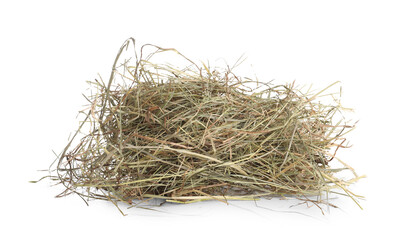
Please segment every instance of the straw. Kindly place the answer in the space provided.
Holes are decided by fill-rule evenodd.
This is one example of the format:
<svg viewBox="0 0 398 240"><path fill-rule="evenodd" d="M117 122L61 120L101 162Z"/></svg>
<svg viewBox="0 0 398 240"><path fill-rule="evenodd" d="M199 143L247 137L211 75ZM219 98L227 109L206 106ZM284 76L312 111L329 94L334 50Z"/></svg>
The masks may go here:
<svg viewBox="0 0 398 240"><path fill-rule="evenodd" d="M90 106L84 113L85 117L76 133L67 145L58 160L56 181L65 185L65 190L58 197L74 193L87 200L96 199L111 201L116 205L121 202L134 206L149 199L162 199L169 202L188 203L207 200L226 202L233 200L253 200L265 196L292 196L302 200L315 195L317 200L311 202L324 203L329 193L336 191L351 198L359 205L358 201L361 197L348 190L349 185L360 179L347 164L342 168L331 168L330 164L339 148L344 147L345 134L353 128L339 116L343 108L338 104L323 104L317 99L321 94L325 94L334 84L320 91L311 93L302 91L293 84L275 85L236 76L229 67L222 69L196 64L174 49L167 49L148 44L143 46L137 53L134 39L129 39L122 46L115 60L108 84L97 80L91 83L96 92L87 98ZM186 66L175 66L150 60L163 53L171 53L186 62ZM355 175L353 179L345 180L336 177L336 173L341 170L352 171ZM134 57L124 61L120 60L122 55L127 53L129 45L133 45ZM88 133L82 134L84 127L89 128ZM76 144L76 136L82 136ZM153 51L145 54L148 49Z"/></svg>

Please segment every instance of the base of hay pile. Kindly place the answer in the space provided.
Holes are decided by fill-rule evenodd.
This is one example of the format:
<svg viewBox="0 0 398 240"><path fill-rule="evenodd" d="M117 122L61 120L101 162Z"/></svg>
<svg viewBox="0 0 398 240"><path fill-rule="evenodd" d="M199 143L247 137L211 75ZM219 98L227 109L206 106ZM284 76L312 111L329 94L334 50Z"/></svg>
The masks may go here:
<svg viewBox="0 0 398 240"><path fill-rule="evenodd" d="M162 199L173 202L186 203L207 200L218 200L222 201L255 199L262 196L281 196L288 195L303 199L307 196L319 196L316 202L325 203L324 194L337 191L356 200L357 196L346 188L359 178L353 170L354 178L347 181L335 177L334 173L342 169L329 168L329 163L335 158L335 154L344 141L343 136L352 128L335 119L340 111L340 105L323 105L315 100L323 91L314 94L304 93L292 85L274 85L261 83L234 75L229 68L225 70L210 70L208 66L198 66L173 49L165 49L151 45L144 45L134 61L120 61L120 56L125 53L128 45L136 43L131 39L123 45L116 59L108 84L98 81L92 83L97 89L97 93L88 98L90 102L85 119L76 134L81 133L82 125L90 127L89 133L84 135L78 144L73 144L76 135L65 149L57 165L57 180L67 188L60 196L76 193L86 199L98 199L136 204L135 200ZM155 56L165 52L172 52L189 63L189 67L181 69L168 65L150 62ZM142 57L145 48L153 48L153 52Z"/></svg>

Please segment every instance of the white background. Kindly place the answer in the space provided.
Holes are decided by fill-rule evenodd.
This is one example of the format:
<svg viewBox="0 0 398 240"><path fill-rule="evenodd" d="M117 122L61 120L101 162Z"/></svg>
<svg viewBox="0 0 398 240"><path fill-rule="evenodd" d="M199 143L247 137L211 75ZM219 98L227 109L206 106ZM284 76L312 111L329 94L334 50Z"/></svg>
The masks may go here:
<svg viewBox="0 0 398 240"><path fill-rule="evenodd" d="M397 147L398 9L396 1L172 1L14 1L0 1L0 61L1 191L1 239L8 239L212 239L287 238L304 239L360 239L366 237L383 239L396 237L397 195ZM59 199L53 198L62 189L50 186L48 180L32 185L28 181L37 179L44 174L35 170L47 168L54 158L52 151L60 152L66 144L68 136L77 128L76 115L85 102L81 94L89 87L85 81L97 78L99 74L107 80L115 56L121 44L127 37L135 37L140 44L149 43L176 48L194 60L214 60L222 58L231 63L244 53L251 70L263 81L275 80L276 84L294 81L299 84L313 83L315 88L322 88L335 81L341 81L343 92L342 104L356 110L354 117L360 120L355 131L349 137L353 147L340 153L340 157L368 177L351 188L354 192L366 196L366 201L360 201L365 210L360 210L346 197L334 201L341 209L332 209L323 216L314 207L301 209L307 216L296 213L271 211L276 209L293 210L281 200L261 201L262 206L270 209L256 207L253 202L233 202L229 206L216 202L201 203L190 205L168 205L161 209L164 213L131 209L126 211L129 216L123 217L110 203L94 202L88 207L76 196Z"/></svg>

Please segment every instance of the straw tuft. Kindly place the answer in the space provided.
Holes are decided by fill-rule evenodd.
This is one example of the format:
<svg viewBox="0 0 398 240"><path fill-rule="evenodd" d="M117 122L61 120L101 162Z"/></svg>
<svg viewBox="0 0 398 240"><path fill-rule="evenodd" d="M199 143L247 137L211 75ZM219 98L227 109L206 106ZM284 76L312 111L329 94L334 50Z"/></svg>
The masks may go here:
<svg viewBox="0 0 398 240"><path fill-rule="evenodd" d="M325 203L324 197L330 192L339 191L357 201L359 197L346 188L359 178L347 164L344 168L336 169L329 166L339 148L346 147L344 135L353 128L343 122L342 118L336 120L342 109L339 104L325 105L315 100L328 89L315 93L304 93L293 85L274 85L236 76L229 67L225 69L212 69L204 64L200 67L173 49L166 49L152 45L144 45L139 52L135 52L135 58L122 62L120 58L131 44L136 45L132 38L125 42L117 56L109 82L96 81L92 83L97 90L88 100L91 104L85 112L86 118L60 157L56 168L57 178L67 189L58 196L75 193L86 199L103 199L116 203L121 201L135 206L136 200L161 199L172 202L186 203L207 200L217 200L221 201L254 199L264 196L293 196L303 200L315 195L317 203ZM189 63L181 69L168 64L156 64L150 60L163 53L172 53ZM354 175L353 179L345 180L336 177L335 172L348 168ZM74 138L83 132L84 125L89 131L82 136L80 142L72 148ZM143 53L148 49L154 49L148 54Z"/></svg>

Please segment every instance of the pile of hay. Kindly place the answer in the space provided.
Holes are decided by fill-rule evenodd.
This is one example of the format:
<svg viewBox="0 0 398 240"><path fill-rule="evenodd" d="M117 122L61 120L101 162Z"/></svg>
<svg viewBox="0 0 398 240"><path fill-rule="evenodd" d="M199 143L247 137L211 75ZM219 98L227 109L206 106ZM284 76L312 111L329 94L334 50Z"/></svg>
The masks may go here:
<svg viewBox="0 0 398 240"><path fill-rule="evenodd" d="M109 83L93 82L98 91L88 99L90 103L85 119L76 134L80 134L84 124L89 126L89 133L83 136L78 144L73 145L75 135L60 157L57 167L57 180L67 188L60 196L76 193L86 199L104 199L115 203L120 201L133 205L137 204L136 200L157 199L184 203L214 199L219 201L255 199L264 196L293 196L304 199L308 196L318 196L316 203L323 203L325 194L340 189L342 193L354 199L358 197L348 190L347 186L359 178L354 172L354 178L347 181L337 178L334 173L340 170L329 167L330 161L334 159L335 153L344 141L343 135L352 128L335 119L340 110L340 105L324 105L314 100L324 91L313 94L303 93L292 84L276 86L269 83L262 83L234 75L229 68L222 70L212 70L207 66L198 66L173 49L166 49L146 44L136 55L135 61L119 61L129 44L136 44L131 38L122 47L116 59ZM181 69L165 64L154 64L150 59L163 52L172 52L191 63L188 67ZM156 50L143 56L145 48L151 48ZM117 77L122 80L116 82Z"/></svg>

